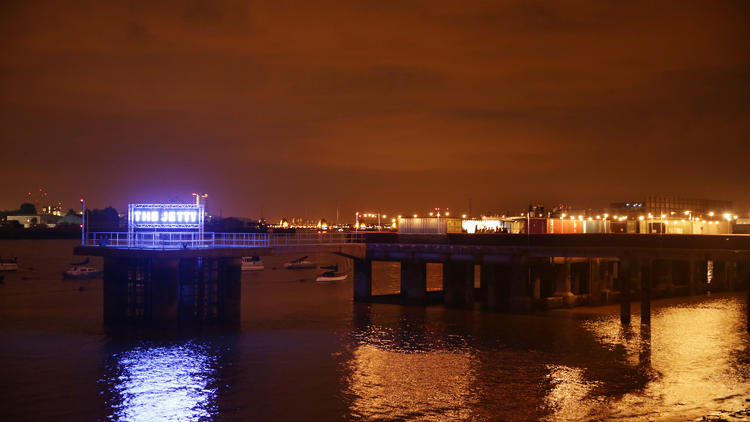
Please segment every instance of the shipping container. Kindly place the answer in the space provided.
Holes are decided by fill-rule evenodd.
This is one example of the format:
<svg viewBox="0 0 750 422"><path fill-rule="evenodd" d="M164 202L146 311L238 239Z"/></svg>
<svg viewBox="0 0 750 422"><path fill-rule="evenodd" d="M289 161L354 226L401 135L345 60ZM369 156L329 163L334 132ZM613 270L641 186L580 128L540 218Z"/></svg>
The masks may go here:
<svg viewBox="0 0 750 422"><path fill-rule="evenodd" d="M398 224L398 229L399 233L412 234L435 234L458 233L462 233L462 221L458 218L429 217L427 218L400 218Z"/></svg>
<svg viewBox="0 0 750 422"><path fill-rule="evenodd" d="M534 218L526 219L522 219L516 220L523 224L522 234L543 234L547 233L547 218Z"/></svg>
<svg viewBox="0 0 750 422"><path fill-rule="evenodd" d="M571 219L556 219L552 218L547 220L547 233L564 234L579 233L583 233L583 226L584 222L582 221Z"/></svg>
<svg viewBox="0 0 750 422"><path fill-rule="evenodd" d="M588 220L584 222L583 233L609 233L609 222L605 220Z"/></svg>

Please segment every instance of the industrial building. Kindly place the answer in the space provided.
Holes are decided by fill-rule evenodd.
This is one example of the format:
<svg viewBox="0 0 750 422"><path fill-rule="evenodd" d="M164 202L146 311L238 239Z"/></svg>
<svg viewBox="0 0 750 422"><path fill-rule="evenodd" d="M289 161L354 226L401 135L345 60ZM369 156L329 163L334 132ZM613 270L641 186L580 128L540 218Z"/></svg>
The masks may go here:
<svg viewBox="0 0 750 422"><path fill-rule="evenodd" d="M649 196L645 198L626 202L612 203L608 211L613 214L628 215L646 214L650 213L654 215L671 215L688 211L693 215L706 215L710 213L720 214L732 209L733 206L732 201L725 200L703 199L689 199L672 196Z"/></svg>

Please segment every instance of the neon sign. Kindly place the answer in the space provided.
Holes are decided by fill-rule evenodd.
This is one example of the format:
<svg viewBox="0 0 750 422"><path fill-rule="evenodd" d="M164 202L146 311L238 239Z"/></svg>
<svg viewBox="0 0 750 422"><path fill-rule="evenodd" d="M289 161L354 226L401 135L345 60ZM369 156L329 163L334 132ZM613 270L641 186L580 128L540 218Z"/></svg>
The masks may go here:
<svg viewBox="0 0 750 422"><path fill-rule="evenodd" d="M178 223L188 223L197 221L197 211L179 211L157 210L146 210L142 211L138 210L134 212L134 222L138 223L142 222L147 223L145 222Z"/></svg>
<svg viewBox="0 0 750 422"><path fill-rule="evenodd" d="M201 230L203 226L204 214L204 206L195 204L129 204L128 222L129 230L140 229L196 229Z"/></svg>

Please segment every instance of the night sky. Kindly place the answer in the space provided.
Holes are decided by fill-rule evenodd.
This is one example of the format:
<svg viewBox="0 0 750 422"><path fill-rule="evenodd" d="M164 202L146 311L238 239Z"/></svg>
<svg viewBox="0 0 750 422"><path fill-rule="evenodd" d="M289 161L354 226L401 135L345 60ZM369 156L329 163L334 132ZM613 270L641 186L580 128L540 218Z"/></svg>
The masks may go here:
<svg viewBox="0 0 750 422"><path fill-rule="evenodd" d="M211 212L242 216L298 216L335 218L336 207L350 220L355 210L412 213L438 206L465 212L471 199L473 210L519 210L531 202L592 207L658 194L734 200L739 208L750 208L750 1L661 2L592 1L588 2L333 1L329 2L98 1L0 1L0 209L16 208L27 191L43 187L70 208L84 195L89 206L125 208L128 202L189 200L191 191L209 192Z"/></svg>

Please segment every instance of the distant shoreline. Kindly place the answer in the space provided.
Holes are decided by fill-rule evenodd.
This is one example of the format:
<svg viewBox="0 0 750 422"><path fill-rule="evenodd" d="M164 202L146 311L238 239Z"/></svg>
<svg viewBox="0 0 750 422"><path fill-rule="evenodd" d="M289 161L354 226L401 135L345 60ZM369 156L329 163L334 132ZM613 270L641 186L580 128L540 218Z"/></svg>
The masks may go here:
<svg viewBox="0 0 750 422"><path fill-rule="evenodd" d="M79 231L58 231L50 230L48 231L20 231L6 232L0 231L0 240L32 240L55 239L80 239L81 235Z"/></svg>

